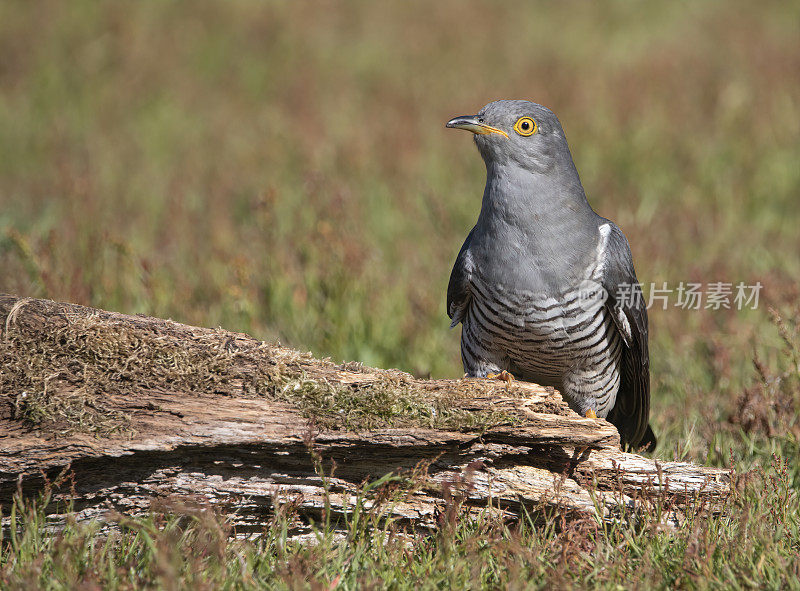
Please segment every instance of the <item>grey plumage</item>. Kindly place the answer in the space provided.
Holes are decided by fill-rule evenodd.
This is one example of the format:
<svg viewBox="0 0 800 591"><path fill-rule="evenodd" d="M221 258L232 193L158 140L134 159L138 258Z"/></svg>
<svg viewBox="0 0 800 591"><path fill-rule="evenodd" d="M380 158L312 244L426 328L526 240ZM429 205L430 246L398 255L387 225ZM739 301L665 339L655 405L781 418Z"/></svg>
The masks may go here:
<svg viewBox="0 0 800 591"><path fill-rule="evenodd" d="M488 104L474 117L457 117L448 126L472 131L488 173L479 217L457 256L448 287L447 310L454 326L462 322L462 359L467 375L481 377L506 369L516 377L559 388L572 408L584 415L589 409L616 424L625 445L654 447L656 439L648 425L649 405L649 368L647 316L627 240L617 225L595 213L587 200L558 118L545 107L528 101L499 101Z"/></svg>

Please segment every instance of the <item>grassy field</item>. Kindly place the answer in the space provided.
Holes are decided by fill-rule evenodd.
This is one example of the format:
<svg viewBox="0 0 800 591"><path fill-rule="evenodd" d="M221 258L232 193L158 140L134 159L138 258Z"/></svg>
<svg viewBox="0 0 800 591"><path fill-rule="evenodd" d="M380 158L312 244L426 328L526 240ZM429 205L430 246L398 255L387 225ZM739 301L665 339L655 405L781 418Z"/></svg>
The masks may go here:
<svg viewBox="0 0 800 591"><path fill-rule="evenodd" d="M444 129L444 122L499 98L530 98L559 114L590 201L598 212L620 224L631 242L640 281L676 288L680 282L763 284L757 310L651 308L652 424L661 441L655 455L735 467L744 476L727 518L697 518L673 534L660 530L651 514L611 529L590 523L542 526L445 522L440 533L408 545L354 524L348 544L321 530L322 542L310 548L282 543L282 517L263 542L227 542L225 526L206 513L129 522L125 533L100 542L78 526L59 538L46 538L35 508L27 507L16 538L0 540L0 583L4 587L232 588L275 587L505 587L800 587L800 346L798 342L800 255L800 2L490 3L445 1L433 3L306 2L8 2L0 4L0 290L241 331L323 355L443 378L461 375L457 331L450 331L443 304L450 267L479 210L484 167L467 134Z"/></svg>

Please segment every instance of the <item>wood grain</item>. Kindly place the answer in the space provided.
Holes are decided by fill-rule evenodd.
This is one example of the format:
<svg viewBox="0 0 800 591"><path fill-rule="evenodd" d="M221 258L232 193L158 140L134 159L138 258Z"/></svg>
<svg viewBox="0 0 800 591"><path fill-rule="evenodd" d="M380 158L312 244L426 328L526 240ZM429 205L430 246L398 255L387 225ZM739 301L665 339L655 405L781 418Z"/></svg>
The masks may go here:
<svg viewBox="0 0 800 591"><path fill-rule="evenodd" d="M93 393L75 376L59 381L57 396L83 395L91 404L99 395L104 410L125 418L125 429L103 435L45 421L37 424L19 413L26 396L9 386L0 396L0 503L6 511L17 489L30 496L68 467L74 490L59 492L53 500L73 499L77 519L102 518L110 509L134 515L148 510L156 499L179 499L213 505L230 516L240 532L261 530L279 504L292 501L309 520L318 517L327 499L334 514L345 514L362 484L391 472L404 475L412 484L409 491L387 505L385 516L427 527L454 497L468 509L491 507L513 519L523 511L558 510L567 515L614 519L656 499L669 508L674 518L698 503L716 507L729 491L730 472L681 462L663 462L620 451L617 430L606 421L583 418L572 412L554 389L526 383L488 380L419 380L407 374L353 365L338 365L229 331L188 326L167 320L102 311L70 304L0 295L0 320L5 384L14 384L13 369L27 351L14 343L40 344L46 356L52 335L71 326L114 337L136 333L176 349L233 351L211 389L170 389L160 382L148 385L122 376L117 386ZM443 429L417 424L385 424L366 429L349 429L316 421L313 409L286 400L277 389L254 391L246 385L264 368L283 367L313 383L365 392L392 384L442 408L485 419ZM86 374L86 354L79 338L74 349L60 350L52 370L73 353ZM486 417L500 416L496 423L486 422Z"/></svg>

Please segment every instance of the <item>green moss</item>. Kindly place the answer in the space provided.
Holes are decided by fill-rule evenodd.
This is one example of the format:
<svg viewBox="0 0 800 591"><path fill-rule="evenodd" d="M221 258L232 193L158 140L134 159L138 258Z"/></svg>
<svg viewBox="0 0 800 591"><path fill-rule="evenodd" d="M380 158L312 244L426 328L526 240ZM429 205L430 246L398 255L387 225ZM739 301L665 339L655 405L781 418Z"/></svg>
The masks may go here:
<svg viewBox="0 0 800 591"><path fill-rule="evenodd" d="M106 435L130 429L130 420L113 401L113 396L126 397L125 405L135 404L137 397L148 391L246 396L268 396L297 405L308 418L323 428L356 430L409 426L459 430L482 431L492 425L517 421L511 414L489 409L464 410L452 393L421 385L398 371L380 371L351 384L339 384L334 373L338 368L362 373L367 370L357 363L340 366L258 341L231 338L231 333L200 331L193 335L178 336L96 316L73 317L66 321L51 317L52 326L27 325L24 306L16 316L0 345L0 358L4 359L0 388L13 408L13 417L32 425L61 433L84 432ZM462 395L469 397L470 387L465 386Z"/></svg>
<svg viewBox="0 0 800 591"><path fill-rule="evenodd" d="M303 376L288 379L277 392L278 396L299 406L307 416L323 427L359 430L386 427L417 427L452 430L482 431L493 425L519 422L519 418L504 412L492 410L467 411L458 407L458 400L450 394L439 393L387 378L365 384L351 385L332 384L326 381L314 380Z"/></svg>
<svg viewBox="0 0 800 591"><path fill-rule="evenodd" d="M242 363L242 352L227 350L225 333L196 340L184 340L117 322L109 322L97 317L73 317L64 322L55 320L43 330L26 326L24 307L0 342L0 357L3 361L3 370L0 376L0 390L13 407L12 417L37 427L47 427L61 434L79 431L105 435L129 429L130 419L110 399L116 396L126 396L126 404L135 404L137 395L145 391L213 393L229 394L236 390L246 394L264 394L276 380L275 365L267 359L249 366ZM263 344L255 344L247 354L263 350Z"/></svg>

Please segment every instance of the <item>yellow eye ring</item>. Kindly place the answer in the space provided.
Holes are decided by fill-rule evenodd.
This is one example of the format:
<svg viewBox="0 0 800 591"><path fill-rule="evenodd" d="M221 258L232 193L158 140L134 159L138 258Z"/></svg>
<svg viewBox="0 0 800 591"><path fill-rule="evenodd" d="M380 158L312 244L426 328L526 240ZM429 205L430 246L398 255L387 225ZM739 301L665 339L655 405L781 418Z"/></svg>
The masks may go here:
<svg viewBox="0 0 800 591"><path fill-rule="evenodd" d="M528 136L532 135L537 132L538 127L537 123L531 118L526 116L527 117L522 117L514 124L513 128L519 135L524 136Z"/></svg>

